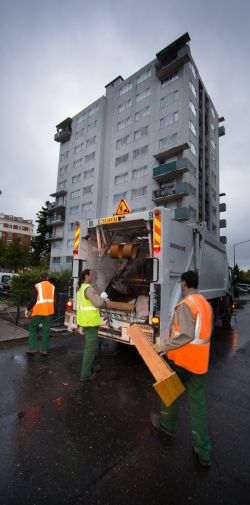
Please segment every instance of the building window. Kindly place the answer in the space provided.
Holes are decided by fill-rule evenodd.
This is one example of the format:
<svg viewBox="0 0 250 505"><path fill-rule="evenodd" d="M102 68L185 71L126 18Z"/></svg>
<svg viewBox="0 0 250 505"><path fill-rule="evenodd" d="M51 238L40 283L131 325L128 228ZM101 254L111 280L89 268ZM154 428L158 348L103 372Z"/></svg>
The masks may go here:
<svg viewBox="0 0 250 505"><path fill-rule="evenodd" d="M116 149L119 150L119 149L123 147L121 146L128 145L130 140L130 136L128 135L125 136L119 139L117 139L116 144Z"/></svg>
<svg viewBox="0 0 250 505"><path fill-rule="evenodd" d="M150 113L150 107L148 106L144 108L139 111L138 110L135 114L135 121L137 121L149 115Z"/></svg>
<svg viewBox="0 0 250 505"><path fill-rule="evenodd" d="M190 218L195 221L196 219L196 211L193 207L189 206L190 214Z"/></svg>
<svg viewBox="0 0 250 505"><path fill-rule="evenodd" d="M161 109L169 105L170 104L175 102L178 98L178 91L174 91L174 92L169 94L161 99L160 102L160 107Z"/></svg>
<svg viewBox="0 0 250 505"><path fill-rule="evenodd" d="M52 257L52 263L55 264L60 264L60 259L62 258L58 257Z"/></svg>
<svg viewBox="0 0 250 505"><path fill-rule="evenodd" d="M178 72L174 72L174 73L169 74L166 79L165 78L162 82L161 80L161 87L163 88L165 87L172 82L173 82L179 78L179 76Z"/></svg>
<svg viewBox="0 0 250 505"><path fill-rule="evenodd" d="M147 70L136 78L136 83L137 85L143 82L151 76L151 69L149 69Z"/></svg>
<svg viewBox="0 0 250 505"><path fill-rule="evenodd" d="M97 120L95 120L91 122L87 125L87 130L88 132L92 129L97 127Z"/></svg>
<svg viewBox="0 0 250 505"><path fill-rule="evenodd" d="M178 121L178 112L174 112L164 117L160 120L160 128L163 128L168 126Z"/></svg>
<svg viewBox="0 0 250 505"><path fill-rule="evenodd" d="M75 169L81 167L83 159L81 158L73 162L73 169Z"/></svg>
<svg viewBox="0 0 250 505"><path fill-rule="evenodd" d="M88 112L88 117L90 117L95 113L97 112L99 108L99 104L96 104L90 108Z"/></svg>
<svg viewBox="0 0 250 505"><path fill-rule="evenodd" d="M215 151L216 147L215 143L213 139L211 139L211 145Z"/></svg>
<svg viewBox="0 0 250 505"><path fill-rule="evenodd" d="M117 127L118 131L130 125L131 123L131 119L132 118L128 117L127 118L117 123Z"/></svg>
<svg viewBox="0 0 250 505"><path fill-rule="evenodd" d="M74 246L74 239L71 239L67 240L67 246L69 249L69 247L73 248Z"/></svg>
<svg viewBox="0 0 250 505"><path fill-rule="evenodd" d="M69 155L69 151L65 151L65 152L61 154L60 159L62 161L66 159L68 159Z"/></svg>
<svg viewBox="0 0 250 505"><path fill-rule="evenodd" d="M115 185L117 185L123 183L129 182L128 181L128 172L121 174L117 176L116 175L114 181Z"/></svg>
<svg viewBox="0 0 250 505"><path fill-rule="evenodd" d="M66 166L60 167L59 172L60 175L65 175L63 174L67 173L68 165L64 165Z"/></svg>
<svg viewBox="0 0 250 505"><path fill-rule="evenodd" d="M82 152L84 149L84 144L82 141L82 143L77 145L77 146L74 147L74 154L76 154Z"/></svg>
<svg viewBox="0 0 250 505"><path fill-rule="evenodd" d="M80 189L78 189L76 190L71 192L71 197L69 198L73 199L78 198L80 195Z"/></svg>
<svg viewBox="0 0 250 505"><path fill-rule="evenodd" d="M216 175L212 170L211 172L211 176L212 182L215 186L216 185L217 179Z"/></svg>
<svg viewBox="0 0 250 505"><path fill-rule="evenodd" d="M193 83L191 82L193 81L189 81L189 86L195 98L197 95L196 90Z"/></svg>
<svg viewBox="0 0 250 505"><path fill-rule="evenodd" d="M214 119L215 119L215 113L213 107L211 107L211 112Z"/></svg>
<svg viewBox="0 0 250 505"><path fill-rule="evenodd" d="M190 99L189 101L189 105L190 109L196 118L196 116L197 114L196 109L192 101Z"/></svg>
<svg viewBox="0 0 250 505"><path fill-rule="evenodd" d="M94 175L94 168L91 168L91 169L84 171L84 180L87 179L92 178Z"/></svg>
<svg viewBox="0 0 250 505"><path fill-rule="evenodd" d="M86 112L82 113L76 118L76 124L78 124L85 120L86 118Z"/></svg>
<svg viewBox="0 0 250 505"><path fill-rule="evenodd" d="M66 256L66 263L72 263L73 257L71 256Z"/></svg>
<svg viewBox="0 0 250 505"><path fill-rule="evenodd" d="M81 128L79 131L75 132L75 140L76 140L82 136L83 136L84 132L84 128Z"/></svg>
<svg viewBox="0 0 250 505"><path fill-rule="evenodd" d="M74 222L72 222L68 224L68 231L75 231L76 225L76 223Z"/></svg>
<svg viewBox="0 0 250 505"><path fill-rule="evenodd" d="M131 210L131 213L142 212L146 210L146 207L139 207L141 208L136 208Z"/></svg>
<svg viewBox="0 0 250 505"><path fill-rule="evenodd" d="M150 96L151 92L150 88L146 88L148 89L144 90L138 94L136 96L136 103L137 103L149 96Z"/></svg>
<svg viewBox="0 0 250 505"><path fill-rule="evenodd" d="M189 143L190 149L192 153L195 157L197 156L197 152L196 148L192 142L190 141Z"/></svg>
<svg viewBox="0 0 250 505"><path fill-rule="evenodd" d="M95 159L95 152L93 152L85 156L85 163L89 163L88 162Z"/></svg>
<svg viewBox="0 0 250 505"><path fill-rule="evenodd" d="M133 151L133 159L137 159L139 157L147 155L148 151L148 145L147 145L145 146L144 146Z"/></svg>
<svg viewBox="0 0 250 505"><path fill-rule="evenodd" d="M133 170L132 175L132 179L137 179L143 177L148 174L148 168L146 164L145 166L143 166Z"/></svg>
<svg viewBox="0 0 250 505"><path fill-rule="evenodd" d="M127 196L127 192L121 192L123 193L114 194L113 199L113 203L117 203L122 199L126 199Z"/></svg>
<svg viewBox="0 0 250 505"><path fill-rule="evenodd" d="M81 173L78 174L72 177L72 184L74 184L80 182L81 178Z"/></svg>
<svg viewBox="0 0 250 505"><path fill-rule="evenodd" d="M177 133L174 133L162 139L160 139L159 144L159 149L162 149L170 146L177 143Z"/></svg>
<svg viewBox="0 0 250 505"><path fill-rule="evenodd" d="M93 184L85 187L83 187L83 195L90 193L93 193Z"/></svg>
<svg viewBox="0 0 250 505"><path fill-rule="evenodd" d="M125 85L121 88L120 87L119 94L121 96L126 93L130 90L132 89L132 83L128 83Z"/></svg>
<svg viewBox="0 0 250 505"><path fill-rule="evenodd" d="M192 132L195 136L197 136L197 132L196 128L191 120L189 120L189 127Z"/></svg>
<svg viewBox="0 0 250 505"><path fill-rule="evenodd" d="M143 187L132 190L131 196L131 200L135 199L142 196L146 195L147 191L147 187L145 186Z"/></svg>
<svg viewBox="0 0 250 505"><path fill-rule="evenodd" d="M190 62L189 61L189 65L192 73L195 78L196 78L196 71L192 63Z"/></svg>
<svg viewBox="0 0 250 505"><path fill-rule="evenodd" d="M215 131L215 127L212 121L211 124L211 129L213 134Z"/></svg>
<svg viewBox="0 0 250 505"><path fill-rule="evenodd" d="M134 140L139 140L137 139L143 138L143 137L148 135L148 126L147 126L140 128L141 129L135 131L134 134Z"/></svg>
<svg viewBox="0 0 250 505"><path fill-rule="evenodd" d="M122 156L118 157L116 157L115 162L115 167L119 166L119 165L127 162L128 161L129 155L128 153L127 153Z"/></svg>
<svg viewBox="0 0 250 505"><path fill-rule="evenodd" d="M59 182L58 186L58 190L60 190L66 187L67 179L64 180L60 182Z"/></svg>
<svg viewBox="0 0 250 505"><path fill-rule="evenodd" d="M126 110L130 107L131 107L132 102L131 99L127 99L129 100L124 103L119 105L118 106L118 113L120 113Z"/></svg>
<svg viewBox="0 0 250 505"><path fill-rule="evenodd" d="M74 206L70 207L69 212L70 217L72 215L77 215L79 212L79 205Z"/></svg>
<svg viewBox="0 0 250 505"><path fill-rule="evenodd" d="M83 213L91 211L93 207L93 203L94 202L91 201L87 202L83 204L82 205L82 211Z"/></svg>
<svg viewBox="0 0 250 505"><path fill-rule="evenodd" d="M86 147L87 147L96 143L96 136L94 136L86 140Z"/></svg>

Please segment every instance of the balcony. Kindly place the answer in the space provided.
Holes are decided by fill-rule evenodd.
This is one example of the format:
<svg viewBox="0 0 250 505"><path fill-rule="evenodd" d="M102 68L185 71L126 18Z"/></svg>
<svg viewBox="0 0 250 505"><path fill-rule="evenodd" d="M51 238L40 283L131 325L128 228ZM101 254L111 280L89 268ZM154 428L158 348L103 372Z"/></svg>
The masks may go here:
<svg viewBox="0 0 250 505"><path fill-rule="evenodd" d="M57 132L54 136L54 140L57 142L64 143L70 139L72 131L71 127L72 119L68 117L62 122L56 126L57 130Z"/></svg>
<svg viewBox="0 0 250 505"><path fill-rule="evenodd" d="M219 206L219 212L225 212L226 210L226 203L220 203Z"/></svg>
<svg viewBox="0 0 250 505"><path fill-rule="evenodd" d="M189 220L191 216L191 213L189 208L185 207L181 208L179 208L175 209L175 219L180 221Z"/></svg>
<svg viewBox="0 0 250 505"><path fill-rule="evenodd" d="M178 145L165 150L153 155L156 160L160 162L160 161L164 161L171 157L176 155L180 153L184 150L189 149L189 145L188 143L184 143L179 145Z"/></svg>
<svg viewBox="0 0 250 505"><path fill-rule="evenodd" d="M170 179L175 178L184 173L190 171L191 164L189 160L185 158L182 158L182 159L165 164L160 165L154 168L153 169L153 178L158 182L165 182L169 180Z"/></svg>
<svg viewBox="0 0 250 505"><path fill-rule="evenodd" d="M66 190L59 190L54 193L50 194L51 197L59 197L64 196L68 193L67 192Z"/></svg>
<svg viewBox="0 0 250 505"><path fill-rule="evenodd" d="M227 236L220 236L220 243L224 245L228 244L227 243Z"/></svg>
<svg viewBox="0 0 250 505"><path fill-rule="evenodd" d="M51 213L57 210L57 211L60 210L61 212L65 212L65 202L63 197L62 199L58 199L58 201L51 203L47 206L48 212L49 213Z"/></svg>
<svg viewBox="0 0 250 505"><path fill-rule="evenodd" d="M220 228L226 228L227 226L227 221L224 219L223 219L219 221L219 224Z"/></svg>
<svg viewBox="0 0 250 505"><path fill-rule="evenodd" d="M58 232L56 233L46 233L45 236L45 240L49 241L49 240L53 241L51 240L63 240L64 236L63 232Z"/></svg>
<svg viewBox="0 0 250 505"><path fill-rule="evenodd" d="M62 224L64 224L65 219L64 215L57 214L50 217L52 218L48 219L47 220L47 224L52 226L52 225L54 226Z"/></svg>
<svg viewBox="0 0 250 505"><path fill-rule="evenodd" d="M226 135L225 134L225 127L223 126L219 126L218 133L219 137Z"/></svg>
<svg viewBox="0 0 250 505"><path fill-rule="evenodd" d="M186 44L190 41L189 33L185 33L185 34L168 46L158 53L156 55L156 75L160 80L164 80L169 74L175 72L184 64L191 59L190 47Z"/></svg>
<svg viewBox="0 0 250 505"><path fill-rule="evenodd" d="M183 183L177 184L172 187L167 187L158 189L154 191L153 190L152 199L157 205L163 203L175 201L180 199L190 194L189 184L185 182Z"/></svg>

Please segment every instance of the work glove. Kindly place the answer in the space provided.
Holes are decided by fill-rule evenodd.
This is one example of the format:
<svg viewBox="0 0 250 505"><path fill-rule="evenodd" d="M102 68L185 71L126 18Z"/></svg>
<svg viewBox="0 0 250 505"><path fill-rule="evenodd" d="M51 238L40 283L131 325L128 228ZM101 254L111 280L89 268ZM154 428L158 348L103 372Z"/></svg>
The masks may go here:
<svg viewBox="0 0 250 505"><path fill-rule="evenodd" d="M164 345L157 343L153 345L153 347L155 350L159 355L163 355L166 354L166 350L164 349Z"/></svg>
<svg viewBox="0 0 250 505"><path fill-rule="evenodd" d="M29 312L27 308L25 311L25 318L28 318L30 315L30 310Z"/></svg>
<svg viewBox="0 0 250 505"><path fill-rule="evenodd" d="M104 290L100 295L100 296L104 301L108 301L108 295Z"/></svg>

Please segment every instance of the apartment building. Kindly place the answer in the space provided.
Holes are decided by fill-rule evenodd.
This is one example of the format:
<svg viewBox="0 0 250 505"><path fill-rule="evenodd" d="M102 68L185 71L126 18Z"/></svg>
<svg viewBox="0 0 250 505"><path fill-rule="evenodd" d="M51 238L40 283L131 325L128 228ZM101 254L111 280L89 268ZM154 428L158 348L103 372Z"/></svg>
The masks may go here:
<svg viewBox="0 0 250 505"><path fill-rule="evenodd" d="M207 92L191 55L189 33L185 34L156 54L156 58L125 80L120 75L105 86L106 94L73 117L69 117L56 126L57 132L54 138L60 145L57 188L51 195L55 200L51 207L49 222L53 226L51 256L51 270L57 270L69 267L72 261L75 221L113 215L121 198L125 199L133 212L149 209L159 205L169 208L173 219L190 222L205 221L212 235L219 240L220 228L226 225L225 220L220 220L220 212L226 209L219 205L219 137L225 134L225 128L219 124L225 119L219 116Z"/></svg>
<svg viewBox="0 0 250 505"><path fill-rule="evenodd" d="M22 239L26 243L30 244L31 240L33 236L33 227L34 229L33 221L28 219L24 219L23 217L18 217L11 215L7 215L0 212L0 237L6 244L10 244L14 238L18 237Z"/></svg>

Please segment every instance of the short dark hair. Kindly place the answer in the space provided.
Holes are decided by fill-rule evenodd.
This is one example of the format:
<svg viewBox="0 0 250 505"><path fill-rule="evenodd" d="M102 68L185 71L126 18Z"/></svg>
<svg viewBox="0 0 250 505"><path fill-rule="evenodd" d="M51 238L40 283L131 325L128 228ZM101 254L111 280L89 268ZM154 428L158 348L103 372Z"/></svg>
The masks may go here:
<svg viewBox="0 0 250 505"><path fill-rule="evenodd" d="M185 281L188 288L192 288L196 289L198 288L199 280L198 273L194 271L186 271L188 272L184 272L181 276L181 281Z"/></svg>
<svg viewBox="0 0 250 505"><path fill-rule="evenodd" d="M48 276L48 272L42 272L40 276L41 281L47 280L49 275Z"/></svg>
<svg viewBox="0 0 250 505"><path fill-rule="evenodd" d="M78 290L82 286L80 285L85 283L86 276L91 274L90 273L93 271L90 269L84 269L81 273L80 278L79 276L78 286Z"/></svg>

